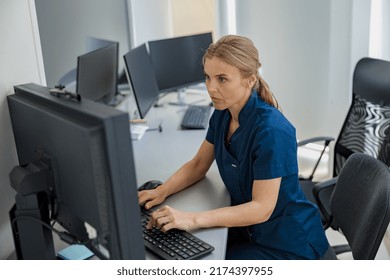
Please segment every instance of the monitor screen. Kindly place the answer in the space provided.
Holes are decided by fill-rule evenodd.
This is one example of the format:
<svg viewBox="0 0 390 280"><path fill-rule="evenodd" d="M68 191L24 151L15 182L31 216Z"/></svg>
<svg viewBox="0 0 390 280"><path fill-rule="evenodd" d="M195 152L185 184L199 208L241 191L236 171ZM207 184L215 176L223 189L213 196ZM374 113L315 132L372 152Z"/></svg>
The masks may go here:
<svg viewBox="0 0 390 280"><path fill-rule="evenodd" d="M206 50L212 42L212 33L203 33L205 34L200 34L152 41L148 42L149 50L158 85L160 92L175 90L186 86L204 81L204 72L202 62L202 58Z"/></svg>
<svg viewBox="0 0 390 280"><path fill-rule="evenodd" d="M77 57L77 74L76 91L81 97L92 100L108 104L112 103L116 94L117 90L118 64L118 51L119 45L116 41L94 51L91 51Z"/></svg>
<svg viewBox="0 0 390 280"><path fill-rule="evenodd" d="M132 88L135 98L140 117L144 119L149 110L156 100L158 98L159 92L153 69L147 49L145 44L142 45L131 50L126 54L124 56L125 65L130 87Z"/></svg>
<svg viewBox="0 0 390 280"><path fill-rule="evenodd" d="M101 259L144 259L145 255L142 236L140 214L137 196L137 182L128 119L128 114L89 100L76 101L51 95L48 88L33 84L15 86L15 93L7 97L19 162L19 166L15 167L27 172L29 166L50 166L45 178L51 178L50 188L39 193L48 193L50 200L50 222L55 221L65 229L72 238L85 245ZM36 177L30 183L30 187L24 182L19 193L27 193L31 189L41 185ZM30 231L35 226L41 225L33 219L24 231ZM29 251L29 246L35 246L31 241L23 249ZM35 248L34 253L46 248Z"/></svg>

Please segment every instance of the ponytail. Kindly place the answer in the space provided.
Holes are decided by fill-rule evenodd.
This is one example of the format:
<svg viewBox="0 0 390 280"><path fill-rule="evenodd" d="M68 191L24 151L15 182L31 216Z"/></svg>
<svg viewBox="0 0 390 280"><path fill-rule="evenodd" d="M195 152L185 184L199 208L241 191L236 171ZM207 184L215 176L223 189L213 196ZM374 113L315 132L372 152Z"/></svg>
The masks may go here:
<svg viewBox="0 0 390 280"><path fill-rule="evenodd" d="M258 94L261 99L265 102L278 109L280 109L279 104L275 97L271 91L268 85L264 79L259 75L257 75L257 82L254 87Z"/></svg>

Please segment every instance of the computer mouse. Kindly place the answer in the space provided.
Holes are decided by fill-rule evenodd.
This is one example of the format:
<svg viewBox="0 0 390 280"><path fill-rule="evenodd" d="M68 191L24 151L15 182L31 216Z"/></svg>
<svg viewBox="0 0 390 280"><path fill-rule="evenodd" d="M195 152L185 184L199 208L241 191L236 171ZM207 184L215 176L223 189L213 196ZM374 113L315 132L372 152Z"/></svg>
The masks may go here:
<svg viewBox="0 0 390 280"><path fill-rule="evenodd" d="M138 186L138 191L147 190L155 189L156 188L160 185L164 183L158 180L151 180L149 181L148 181L143 184L139 187Z"/></svg>

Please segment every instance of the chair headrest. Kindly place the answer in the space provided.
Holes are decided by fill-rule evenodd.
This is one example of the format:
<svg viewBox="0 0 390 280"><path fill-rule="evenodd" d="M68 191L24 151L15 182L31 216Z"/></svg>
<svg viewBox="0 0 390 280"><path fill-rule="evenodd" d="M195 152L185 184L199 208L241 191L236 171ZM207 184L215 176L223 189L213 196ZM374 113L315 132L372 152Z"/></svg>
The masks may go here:
<svg viewBox="0 0 390 280"><path fill-rule="evenodd" d="M353 92L357 95L370 102L379 104L380 105L390 105L390 61L388 61L366 57L361 59L356 65L353 77Z"/></svg>

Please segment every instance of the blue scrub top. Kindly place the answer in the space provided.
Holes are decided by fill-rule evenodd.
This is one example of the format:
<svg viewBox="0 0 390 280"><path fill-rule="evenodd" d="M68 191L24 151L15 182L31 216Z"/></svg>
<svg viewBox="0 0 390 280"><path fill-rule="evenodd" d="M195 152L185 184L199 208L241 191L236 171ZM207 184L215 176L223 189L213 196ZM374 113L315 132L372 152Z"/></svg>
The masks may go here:
<svg viewBox="0 0 390 280"><path fill-rule="evenodd" d="M311 259L323 256L329 246L323 229L317 207L306 199L299 185L297 154L297 146L295 129L280 111L263 101L254 90L248 101L239 114L239 126L232 136L229 143L225 142L230 122L230 112L226 110L215 110L211 118L206 140L214 145L216 162L222 179L231 196L232 205L236 205L251 201L253 181L276 178L282 178L276 206L270 218L265 222L249 226L248 231L251 235L252 240L265 248L275 249L298 256Z"/></svg>

